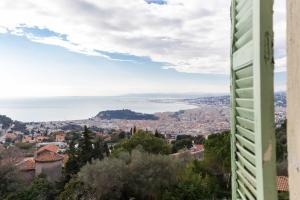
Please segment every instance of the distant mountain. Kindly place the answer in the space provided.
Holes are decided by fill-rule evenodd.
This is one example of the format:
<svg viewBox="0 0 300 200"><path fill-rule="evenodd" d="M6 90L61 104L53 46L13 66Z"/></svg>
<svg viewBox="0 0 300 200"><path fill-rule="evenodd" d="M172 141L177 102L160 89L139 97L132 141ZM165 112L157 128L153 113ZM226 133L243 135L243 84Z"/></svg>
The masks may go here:
<svg viewBox="0 0 300 200"><path fill-rule="evenodd" d="M124 110L114 110L102 111L95 116L101 119L105 119L108 120L115 119L132 120L157 120L160 118L154 115L150 114L147 114L139 113L126 109L122 109Z"/></svg>

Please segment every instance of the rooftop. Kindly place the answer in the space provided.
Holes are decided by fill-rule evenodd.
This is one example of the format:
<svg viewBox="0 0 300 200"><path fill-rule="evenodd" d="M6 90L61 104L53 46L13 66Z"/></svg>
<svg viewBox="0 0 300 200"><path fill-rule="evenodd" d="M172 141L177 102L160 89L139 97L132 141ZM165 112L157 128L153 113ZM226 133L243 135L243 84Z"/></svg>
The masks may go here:
<svg viewBox="0 0 300 200"><path fill-rule="evenodd" d="M277 190L280 192L285 192L289 191L288 181L288 177L284 176L277 176Z"/></svg>
<svg viewBox="0 0 300 200"><path fill-rule="evenodd" d="M38 154L35 159L36 162L53 162L63 160L64 158L65 157L61 156L55 152L47 150L44 150L44 151Z"/></svg>
<svg viewBox="0 0 300 200"><path fill-rule="evenodd" d="M57 145L51 144L47 144L49 145L44 146L39 149L38 148L37 154L38 154L44 151L45 150L46 150L57 153L59 151L59 147L55 146Z"/></svg>

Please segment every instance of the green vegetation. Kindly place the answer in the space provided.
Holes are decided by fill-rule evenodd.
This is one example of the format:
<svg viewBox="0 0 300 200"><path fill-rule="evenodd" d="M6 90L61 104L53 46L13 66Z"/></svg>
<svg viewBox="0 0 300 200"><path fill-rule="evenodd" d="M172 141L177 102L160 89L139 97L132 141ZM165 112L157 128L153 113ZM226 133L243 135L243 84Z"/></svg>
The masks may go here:
<svg viewBox="0 0 300 200"><path fill-rule="evenodd" d="M159 199L164 192L165 188L176 183L176 176L181 166L179 162L166 155L149 154L149 153L137 150L133 150L131 153L125 152L121 154L116 158L112 157L101 161L96 161L83 167L79 173L79 180L94 190L98 199L129 199L133 197L137 199Z"/></svg>
<svg viewBox="0 0 300 200"><path fill-rule="evenodd" d="M113 146L111 155L107 144L102 138L97 136L86 127L84 127L84 131L79 134L68 135L69 147L67 151L69 159L64 168L64 176L62 180L56 183L50 183L42 176L36 177L31 184L27 185L17 178L17 172L13 167L1 166L0 173L0 199L29 200L50 200L54 199L61 200L125 200L134 199L157 200L178 200L185 199L189 200L208 199L222 199L230 197L230 148L229 133L216 134L211 136L206 140L202 137L194 137L183 135L178 137L174 144L168 144L162 135L157 132L154 134L148 131L136 130L131 134L119 132L118 139L119 142ZM196 160L188 153L183 153L176 157L170 155L173 149L185 148L187 143L190 147L192 141L197 139L205 148L205 153L204 160L200 161ZM23 144L18 144L20 148L27 149L27 146ZM15 153L8 153L6 157Z"/></svg>
<svg viewBox="0 0 300 200"><path fill-rule="evenodd" d="M13 122L14 121L10 118L4 115L0 115L0 124L2 124L2 128L5 129L9 128L11 126Z"/></svg>
<svg viewBox="0 0 300 200"><path fill-rule="evenodd" d="M122 110L114 110L104 111L97 114L96 117L98 117L102 119L108 119L106 120L117 119L136 120L156 120L160 119L156 116L151 114L146 114L134 112L130 110L126 109Z"/></svg>
<svg viewBox="0 0 300 200"><path fill-rule="evenodd" d="M277 175L280 176L288 176L288 165L287 154L288 156L287 147L287 121L285 121L281 126L281 127L276 129L276 148L277 168ZM278 199L281 200L288 200L289 198L289 193L287 192L282 192L278 193Z"/></svg>
<svg viewBox="0 0 300 200"><path fill-rule="evenodd" d="M85 126L83 132L67 135L69 146L67 151L69 159L65 166L63 179L56 183L49 183L43 176L35 178L31 184L27 185L17 178L19 176L14 168L4 165L0 165L0 199L8 200L12 199L19 200L41 200L120 200L138 199L149 200L179 200L184 199L188 200L209 199L231 199L231 179L230 136L229 132L210 135L206 140L201 136L196 137L185 135L178 136L172 144L167 143L163 136L157 132L153 133L148 131L139 130L131 131L132 135L124 132L115 135L118 142L111 147L111 154L106 142ZM174 149L190 148L192 143L203 144L205 151L203 160L196 160L187 152L175 156L171 154ZM8 153L1 155L3 159L18 153L12 148ZM284 138L283 133L279 131L276 135L280 138ZM27 149L26 145L18 144L19 148ZM279 156L286 155L284 151L278 151Z"/></svg>
<svg viewBox="0 0 300 200"><path fill-rule="evenodd" d="M178 139L172 142L173 146L172 147L172 153L175 153L179 151L177 150L184 149L189 149L193 146L193 142L191 138L187 138L183 139L179 139L178 141Z"/></svg>
<svg viewBox="0 0 300 200"><path fill-rule="evenodd" d="M146 152L156 154L170 154L171 152L171 147L165 140L161 138L155 137L155 135L149 132L144 132L146 131L138 130L130 139L126 139L120 142L119 144L115 145L113 153L116 154L123 151L131 152L131 151L139 146L141 146Z"/></svg>
<svg viewBox="0 0 300 200"><path fill-rule="evenodd" d="M41 176L35 178L31 184L22 191L18 193L10 199L19 200L51 200L55 198L56 192L55 185L47 181L45 177L43 175L39 175Z"/></svg>
<svg viewBox="0 0 300 200"><path fill-rule="evenodd" d="M178 135L175 141L172 141L172 153L175 153L182 149L189 149L193 146L193 142L195 144L204 144L205 140L204 136L200 135L194 137L190 135Z"/></svg>
<svg viewBox="0 0 300 200"><path fill-rule="evenodd" d="M22 122L18 121L14 121L14 126L12 128L13 131L20 131L24 133L28 133L28 130L26 128L26 124Z"/></svg>
<svg viewBox="0 0 300 200"><path fill-rule="evenodd" d="M125 139L116 145L111 156L106 156L103 160L99 159L89 162L81 168L77 175L73 176L70 181L66 184L58 199L97 199L101 200L114 199L176 200L186 199L190 200L207 199L218 199L230 197L230 150L225 148L230 148L229 133L218 134L205 140L204 145L208 152L203 161L194 160L189 154L183 154L176 158L169 155L171 146L162 139L149 132L140 130L129 139ZM215 168L216 161L220 163L221 167ZM215 148L215 146L222 144L222 149ZM185 136L179 139L181 140L187 139ZM210 161L214 162L211 165Z"/></svg>
<svg viewBox="0 0 300 200"><path fill-rule="evenodd" d="M18 172L17 171L12 164L4 164L0 162L0 199L10 199L10 197L12 197L14 193L21 191L23 186L22 180L18 178L19 176Z"/></svg>
<svg viewBox="0 0 300 200"><path fill-rule="evenodd" d="M104 156L109 156L109 152L107 144L100 138L95 136L89 129L85 126L82 134L80 138L74 137L70 142L68 151L69 159L65 167L66 180L68 181L71 177L71 176L76 175L80 168L84 166L85 164L89 162L89 163L93 160L100 159L100 160L104 158ZM78 145L78 148L76 148L76 145Z"/></svg>
<svg viewBox="0 0 300 200"><path fill-rule="evenodd" d="M278 175L285 176L289 175L288 174L287 157L287 134L286 126L287 122L285 121L280 128L276 129L276 149L277 167L277 171Z"/></svg>

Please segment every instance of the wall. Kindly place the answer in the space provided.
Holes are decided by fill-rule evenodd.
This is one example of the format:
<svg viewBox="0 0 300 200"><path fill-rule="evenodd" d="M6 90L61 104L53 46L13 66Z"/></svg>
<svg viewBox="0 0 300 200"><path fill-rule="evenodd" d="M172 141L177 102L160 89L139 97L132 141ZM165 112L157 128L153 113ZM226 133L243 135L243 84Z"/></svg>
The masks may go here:
<svg viewBox="0 0 300 200"><path fill-rule="evenodd" d="M41 174L41 173L45 175L46 175L48 181L53 182L57 181L61 178L62 174L62 167L63 161L56 161L52 162L36 162L35 167L35 175L37 176Z"/></svg>
<svg viewBox="0 0 300 200"><path fill-rule="evenodd" d="M287 110L288 130L288 148L289 170L289 180L290 200L300 200L300 0L287 0L287 10L288 8L287 16L288 20L287 31L288 54L287 69L287 80L288 78L287 95L288 106Z"/></svg>

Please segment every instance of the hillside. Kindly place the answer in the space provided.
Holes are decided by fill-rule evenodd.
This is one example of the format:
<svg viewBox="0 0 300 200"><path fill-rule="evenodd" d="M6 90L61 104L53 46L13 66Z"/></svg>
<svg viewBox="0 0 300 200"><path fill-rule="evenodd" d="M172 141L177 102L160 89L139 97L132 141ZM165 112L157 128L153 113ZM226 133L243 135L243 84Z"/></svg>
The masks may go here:
<svg viewBox="0 0 300 200"><path fill-rule="evenodd" d="M126 109L122 109L124 110L111 110L100 112L95 116L101 119L105 119L108 120L115 119L132 120L157 120L160 118L154 115L150 114L147 114L139 113Z"/></svg>

